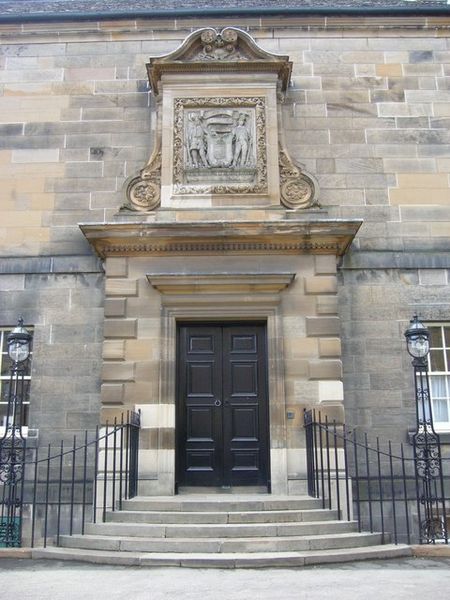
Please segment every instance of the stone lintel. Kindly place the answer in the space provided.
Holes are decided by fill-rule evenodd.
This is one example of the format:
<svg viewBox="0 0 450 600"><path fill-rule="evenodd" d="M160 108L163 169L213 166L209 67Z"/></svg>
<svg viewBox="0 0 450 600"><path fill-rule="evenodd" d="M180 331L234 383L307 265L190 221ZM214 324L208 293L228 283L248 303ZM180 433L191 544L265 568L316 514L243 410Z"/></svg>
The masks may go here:
<svg viewBox="0 0 450 600"><path fill-rule="evenodd" d="M278 293L287 288L296 276L291 273L273 273L239 274L234 273L220 274L194 274L173 273L169 274L147 274L147 278L151 285L163 294L185 294L202 293L213 294L236 293Z"/></svg>
<svg viewBox="0 0 450 600"><path fill-rule="evenodd" d="M240 221L228 222L205 221L199 222L143 223L85 223L79 225L84 235L100 257L121 256L207 255L224 254L331 254L339 256L343 255L351 243L362 223L361 219L347 220L340 219L298 220L289 219L289 221L265 222Z"/></svg>

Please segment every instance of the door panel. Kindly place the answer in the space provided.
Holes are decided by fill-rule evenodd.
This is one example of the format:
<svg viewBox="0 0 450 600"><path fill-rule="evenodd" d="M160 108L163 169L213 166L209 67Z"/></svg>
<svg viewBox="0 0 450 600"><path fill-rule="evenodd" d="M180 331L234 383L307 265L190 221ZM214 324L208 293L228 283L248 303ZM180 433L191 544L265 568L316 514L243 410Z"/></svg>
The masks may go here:
<svg viewBox="0 0 450 600"><path fill-rule="evenodd" d="M267 482L268 462L268 421L267 412L265 326L248 324L223 327L223 394L224 400L223 425L225 450L224 455L224 477L228 479L230 485L262 485Z"/></svg>
<svg viewBox="0 0 450 600"><path fill-rule="evenodd" d="M183 326L179 333L179 362L178 369L179 403L177 433L184 449L178 453L178 468L190 485L220 485L222 468L221 455L217 450L217 442L221 437L221 416L216 409L221 396L222 358L219 335L221 331L214 327L191 328Z"/></svg>
<svg viewBox="0 0 450 600"><path fill-rule="evenodd" d="M267 485L268 461L268 434L265 327L261 325L247 324L232 325L224 324L215 326L189 325L179 327L178 364L177 441L177 482L181 485Z"/></svg>

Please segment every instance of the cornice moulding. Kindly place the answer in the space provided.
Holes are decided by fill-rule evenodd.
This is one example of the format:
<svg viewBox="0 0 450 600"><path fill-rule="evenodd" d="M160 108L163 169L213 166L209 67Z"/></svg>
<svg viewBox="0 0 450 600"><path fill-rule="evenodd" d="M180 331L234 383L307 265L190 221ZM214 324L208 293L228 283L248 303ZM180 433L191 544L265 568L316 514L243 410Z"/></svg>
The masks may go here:
<svg viewBox="0 0 450 600"><path fill-rule="evenodd" d="M295 277L295 273L274 273L226 273L222 274L212 273L198 273L189 274L181 273L159 274L147 274L147 278L150 284L162 294L185 294L204 293L215 294L238 293L279 293L291 284Z"/></svg>
<svg viewBox="0 0 450 600"><path fill-rule="evenodd" d="M323 220L289 220L281 222L251 222L247 221L227 222L120 223L85 223L79 224L81 230L98 255L102 258L109 256L142 256L240 254L332 254L340 256L345 253L361 225L363 220L321 219Z"/></svg>

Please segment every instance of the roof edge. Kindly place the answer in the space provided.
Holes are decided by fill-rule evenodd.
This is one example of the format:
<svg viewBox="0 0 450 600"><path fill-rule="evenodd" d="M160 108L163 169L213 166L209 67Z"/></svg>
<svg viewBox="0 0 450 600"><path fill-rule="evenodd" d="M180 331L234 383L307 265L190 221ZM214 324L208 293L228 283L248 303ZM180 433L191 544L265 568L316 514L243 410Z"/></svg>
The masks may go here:
<svg viewBox="0 0 450 600"><path fill-rule="evenodd" d="M231 17L235 16L244 17L287 15L294 16L331 16L335 17L344 16L382 17L391 16L395 17L416 16L450 16L450 5L445 5L441 7L426 7L422 6L410 7L344 7L340 8L324 7L302 7L294 8L290 7L284 8L280 7L274 8L262 7L217 9L213 8L160 10L144 10L77 12L59 12L16 14L0 14L0 24L43 22L104 20L139 19L162 19L184 17L212 16L221 17Z"/></svg>

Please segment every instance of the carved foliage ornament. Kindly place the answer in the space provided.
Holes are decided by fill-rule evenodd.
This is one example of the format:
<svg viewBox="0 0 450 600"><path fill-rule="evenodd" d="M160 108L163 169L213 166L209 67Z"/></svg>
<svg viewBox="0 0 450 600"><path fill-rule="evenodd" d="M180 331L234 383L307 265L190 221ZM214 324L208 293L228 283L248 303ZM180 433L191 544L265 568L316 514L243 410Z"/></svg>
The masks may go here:
<svg viewBox="0 0 450 600"><path fill-rule="evenodd" d="M265 130L266 124L265 99L261 97L218 97L210 98L198 97L196 98L180 98L175 100L174 107L174 124L173 141L174 159L173 172L174 194L230 194L267 193L267 164ZM228 163L225 157L223 164L213 164L214 156L208 158L206 149L202 148L204 157L197 151L192 158L189 154L191 142L185 137L189 137L189 128L188 119L196 118L198 124L201 117L195 117L196 113L188 109L202 109L206 111L212 109L235 109L238 114L237 127L239 127L239 119L248 118L250 113L244 109L252 109L255 114L254 155L255 161L248 154L244 161L244 167L253 166L252 181L244 183L240 182L233 161L238 162L240 157L230 156ZM187 161L198 160L199 164L190 165L200 170L210 167L216 167L214 173L220 177L221 171L225 181L208 185L188 185L186 181Z"/></svg>
<svg viewBox="0 0 450 600"><path fill-rule="evenodd" d="M230 28L225 28L220 33L214 29L210 28L202 31L200 38L203 49L200 53L195 56L194 60L200 61L209 60L227 60L249 60L237 49L238 37L237 30Z"/></svg>

